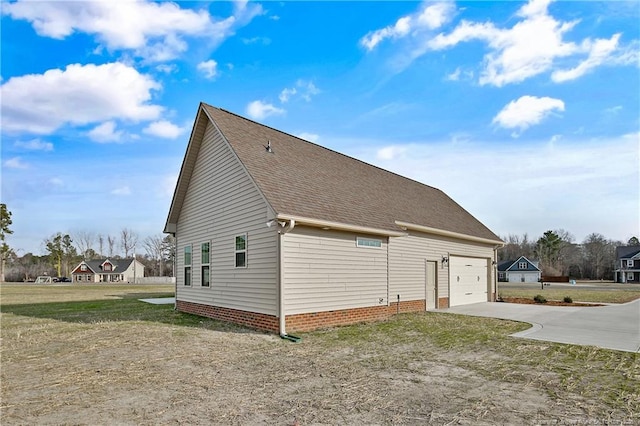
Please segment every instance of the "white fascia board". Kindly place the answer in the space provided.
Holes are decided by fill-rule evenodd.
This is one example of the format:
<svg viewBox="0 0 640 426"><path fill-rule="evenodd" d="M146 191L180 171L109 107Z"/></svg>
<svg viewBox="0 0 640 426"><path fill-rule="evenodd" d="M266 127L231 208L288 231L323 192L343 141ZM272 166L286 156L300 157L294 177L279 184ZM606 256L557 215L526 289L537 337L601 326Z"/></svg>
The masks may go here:
<svg viewBox="0 0 640 426"><path fill-rule="evenodd" d="M395 221L395 224L401 228L413 230L425 233L437 235L470 241L494 245L501 247L504 246L504 242L500 240L495 240L479 237L434 228L399 221Z"/></svg>
<svg viewBox="0 0 640 426"><path fill-rule="evenodd" d="M279 220L294 220L297 225L304 225L313 227L326 228L334 230L346 231L365 234L378 235L393 237L400 237L408 235L403 232L372 228L335 222L297 216L293 215L279 214L275 217Z"/></svg>

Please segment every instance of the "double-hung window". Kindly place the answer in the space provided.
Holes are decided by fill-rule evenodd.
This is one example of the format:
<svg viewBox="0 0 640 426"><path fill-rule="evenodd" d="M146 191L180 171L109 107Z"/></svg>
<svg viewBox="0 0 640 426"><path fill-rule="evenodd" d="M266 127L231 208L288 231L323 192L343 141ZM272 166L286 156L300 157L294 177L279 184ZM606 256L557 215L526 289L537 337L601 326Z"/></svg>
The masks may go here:
<svg viewBox="0 0 640 426"><path fill-rule="evenodd" d="M627 266L628 268L632 268L634 265L634 260L632 259L627 259Z"/></svg>
<svg viewBox="0 0 640 426"><path fill-rule="evenodd" d="M184 286L191 286L191 275L192 253L192 249L191 245L184 246Z"/></svg>
<svg viewBox="0 0 640 426"><path fill-rule="evenodd" d="M235 237L235 268L243 268L247 266L247 234L243 234Z"/></svg>
<svg viewBox="0 0 640 426"><path fill-rule="evenodd" d="M201 287L210 287L210 242L205 242L201 244Z"/></svg>
<svg viewBox="0 0 640 426"><path fill-rule="evenodd" d="M518 270L519 269L527 269L527 262L522 261L524 262L519 262Z"/></svg>

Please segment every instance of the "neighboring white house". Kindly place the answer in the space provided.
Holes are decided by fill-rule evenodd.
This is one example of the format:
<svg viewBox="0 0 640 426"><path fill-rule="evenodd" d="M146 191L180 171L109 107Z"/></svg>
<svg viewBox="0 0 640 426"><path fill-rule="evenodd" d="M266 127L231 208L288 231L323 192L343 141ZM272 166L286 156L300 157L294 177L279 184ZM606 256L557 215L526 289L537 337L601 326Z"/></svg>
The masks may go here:
<svg viewBox="0 0 640 426"><path fill-rule="evenodd" d="M542 272L539 268L537 262L531 261L524 256L522 256L514 261L512 260L500 262L498 266L498 281L515 282L520 282L535 283L540 282Z"/></svg>
<svg viewBox="0 0 640 426"><path fill-rule="evenodd" d="M420 311L478 302L495 300L497 248L504 244L497 236L440 190L412 180L209 105L200 104L180 172L164 231L176 236L176 306L178 310L230 321L280 333L387 318L397 312Z"/></svg>
<svg viewBox="0 0 640 426"><path fill-rule="evenodd" d="M132 258L124 259L110 259L91 260L83 261L73 269L72 276L72 282L77 283L134 283L144 276L144 265L140 262Z"/></svg>

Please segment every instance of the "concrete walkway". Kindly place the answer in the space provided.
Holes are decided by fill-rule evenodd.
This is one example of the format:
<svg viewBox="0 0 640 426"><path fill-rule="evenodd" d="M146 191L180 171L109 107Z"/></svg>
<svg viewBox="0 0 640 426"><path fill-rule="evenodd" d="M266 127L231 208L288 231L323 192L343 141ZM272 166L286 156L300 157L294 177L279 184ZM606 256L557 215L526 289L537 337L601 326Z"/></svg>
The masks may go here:
<svg viewBox="0 0 640 426"><path fill-rule="evenodd" d="M591 345L603 348L631 352L640 352L640 299L628 303L616 305L610 305L599 307L564 307L507 303L492 303L488 302L459 306L441 310L441 312L512 320L530 323L534 327L511 336L561 343L584 345Z"/></svg>
<svg viewBox="0 0 640 426"><path fill-rule="evenodd" d="M160 305L161 304L175 304L175 297L168 297L164 298L159 298L141 299L137 299L140 301L152 304Z"/></svg>

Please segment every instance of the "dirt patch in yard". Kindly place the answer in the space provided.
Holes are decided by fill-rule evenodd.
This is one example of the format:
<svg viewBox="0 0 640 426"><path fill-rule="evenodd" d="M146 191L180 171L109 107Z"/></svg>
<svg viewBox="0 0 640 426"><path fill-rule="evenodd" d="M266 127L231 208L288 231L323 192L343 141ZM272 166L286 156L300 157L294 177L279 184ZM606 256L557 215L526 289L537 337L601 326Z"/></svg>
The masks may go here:
<svg viewBox="0 0 640 426"><path fill-rule="evenodd" d="M3 375L2 416L4 424L271 424L283 425L330 424L535 424L542 420L589 419L589 414L580 405L592 406L593 400L568 405L539 387L524 383L487 379L472 369L457 365L460 361L457 352L443 358L429 345L420 345L422 355L415 353L416 347L402 349L390 360L386 347L381 354L372 349L327 353L322 351L323 343L312 335L305 336L303 343L293 344L270 335L159 327L142 324L115 328L112 324L97 324L66 337L65 342L46 354L37 348L16 352L3 356ZM476 363L492 354L488 352L476 352Z"/></svg>
<svg viewBox="0 0 640 426"><path fill-rule="evenodd" d="M605 306L597 303L588 303L572 302L570 303L562 301L552 300L548 300L544 303L539 303L534 300L530 298L508 297L504 297L500 300L507 303L530 304L534 304L550 306L567 306L582 307L586 307Z"/></svg>
<svg viewBox="0 0 640 426"><path fill-rule="evenodd" d="M638 354L512 338L508 335L526 329L528 325L510 321L434 313L402 314L386 321L301 334L302 342L294 343L269 335L174 311L171 306L146 304L133 299L62 302L39 304L5 304L9 298L3 293L1 324L0 404L2 425L42 424L149 425L157 424L286 425L346 424L351 425L388 424L412 425L433 424L491 425L498 424L638 424L640 420L640 358Z"/></svg>

